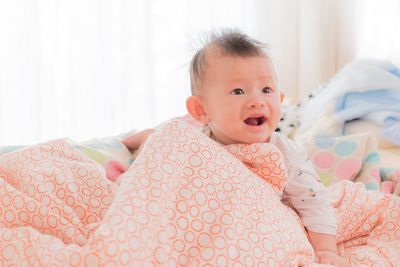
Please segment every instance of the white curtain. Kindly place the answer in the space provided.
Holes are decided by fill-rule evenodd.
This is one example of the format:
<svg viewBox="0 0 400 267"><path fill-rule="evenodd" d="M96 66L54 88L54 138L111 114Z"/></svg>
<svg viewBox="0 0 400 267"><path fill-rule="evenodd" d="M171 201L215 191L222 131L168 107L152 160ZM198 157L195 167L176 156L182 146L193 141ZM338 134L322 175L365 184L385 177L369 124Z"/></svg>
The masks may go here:
<svg viewBox="0 0 400 267"><path fill-rule="evenodd" d="M31 144L54 138L68 137L78 141L91 138L114 135L134 128L139 129L153 126L165 120L185 113L185 100L190 92L187 66L193 53L199 45L198 40L204 32L222 27L238 28L261 41L270 43L277 66L282 88L289 99L300 98L327 80L345 63L359 55L355 51L361 51L354 39L355 31L371 20L355 24L354 15L363 16L358 7L364 1L296 0L185 0L0 0L0 145Z"/></svg>
<svg viewBox="0 0 400 267"><path fill-rule="evenodd" d="M355 57L360 58L372 58L392 61L394 64L400 64L400 0L387 0L383 1L373 0L356 0L357 9L354 11L356 19L354 25L357 36L355 40Z"/></svg>

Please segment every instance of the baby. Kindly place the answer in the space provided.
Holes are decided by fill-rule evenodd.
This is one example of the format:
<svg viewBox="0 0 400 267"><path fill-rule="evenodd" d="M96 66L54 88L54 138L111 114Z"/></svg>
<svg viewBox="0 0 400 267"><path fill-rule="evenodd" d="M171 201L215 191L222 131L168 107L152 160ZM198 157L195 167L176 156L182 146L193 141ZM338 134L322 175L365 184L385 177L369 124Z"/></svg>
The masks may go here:
<svg viewBox="0 0 400 267"><path fill-rule="evenodd" d="M284 96L278 87L277 76L272 61L265 50L265 45L239 32L233 31L224 31L219 34L212 34L206 45L195 54L191 61L190 72L192 96L187 99L186 106L189 113L192 117L203 125L204 132L211 138L222 145L242 143L249 144L254 143L269 142L275 145L281 152L284 157L289 179L284 189L282 199L289 205L297 211L307 231L309 240L315 251L317 262L339 266L347 266L346 261L338 255L336 240L336 220L325 189L321 183L304 149L298 144L275 132L281 117L280 106ZM154 130L148 129L126 138L122 140L129 149L140 149L147 138Z"/></svg>

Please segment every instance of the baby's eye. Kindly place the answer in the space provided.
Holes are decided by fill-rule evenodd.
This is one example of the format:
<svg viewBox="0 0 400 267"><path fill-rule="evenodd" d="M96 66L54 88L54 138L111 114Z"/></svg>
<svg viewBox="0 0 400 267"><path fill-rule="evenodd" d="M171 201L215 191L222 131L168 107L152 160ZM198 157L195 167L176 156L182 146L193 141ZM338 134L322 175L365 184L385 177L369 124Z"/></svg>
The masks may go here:
<svg viewBox="0 0 400 267"><path fill-rule="evenodd" d="M239 88L236 88L232 90L231 94L236 95L240 95L244 94L244 91L243 90Z"/></svg>
<svg viewBox="0 0 400 267"><path fill-rule="evenodd" d="M268 94L272 92L272 89L269 87L264 87L262 90L262 92Z"/></svg>

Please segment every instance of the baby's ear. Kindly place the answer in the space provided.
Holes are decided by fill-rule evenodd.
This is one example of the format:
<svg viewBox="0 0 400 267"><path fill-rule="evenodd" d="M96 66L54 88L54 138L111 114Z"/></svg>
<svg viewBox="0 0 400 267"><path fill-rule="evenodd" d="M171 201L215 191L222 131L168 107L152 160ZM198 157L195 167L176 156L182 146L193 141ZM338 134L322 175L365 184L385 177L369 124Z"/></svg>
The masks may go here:
<svg viewBox="0 0 400 267"><path fill-rule="evenodd" d="M283 92L280 92L280 100L282 104L285 96Z"/></svg>
<svg viewBox="0 0 400 267"><path fill-rule="evenodd" d="M206 125L209 121L202 99L198 96L191 96L187 99L186 104L187 110L191 116L201 123Z"/></svg>

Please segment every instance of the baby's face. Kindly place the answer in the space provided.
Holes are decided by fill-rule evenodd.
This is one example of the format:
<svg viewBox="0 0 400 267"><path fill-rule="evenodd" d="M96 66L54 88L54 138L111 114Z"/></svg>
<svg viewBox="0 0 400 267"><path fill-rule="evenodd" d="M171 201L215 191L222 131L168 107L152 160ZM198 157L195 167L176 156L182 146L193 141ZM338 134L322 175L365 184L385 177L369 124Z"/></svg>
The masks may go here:
<svg viewBox="0 0 400 267"><path fill-rule="evenodd" d="M258 143L268 141L271 134L276 128L279 122L281 115L280 107L283 95L278 91L276 77L272 63L267 57L247 57L215 56L207 59L206 72L202 83L200 96L204 105L208 123L217 141L224 144L243 143Z"/></svg>

